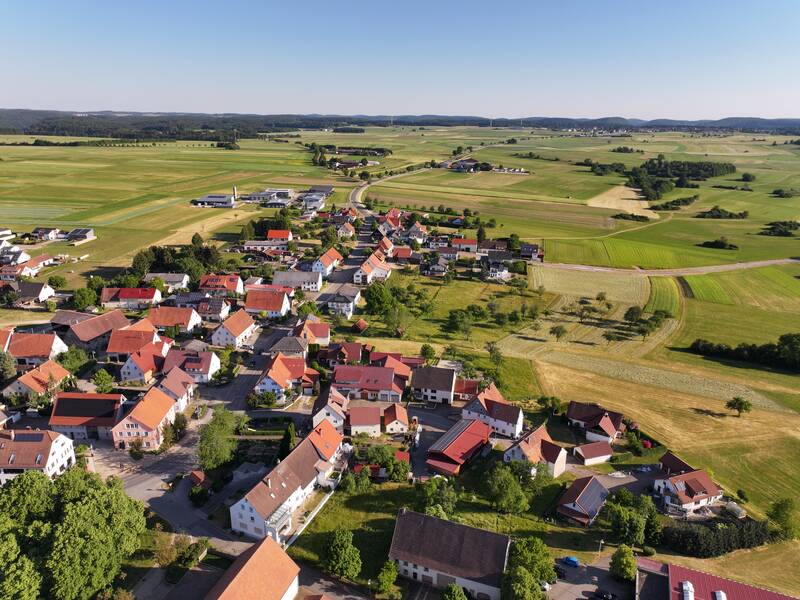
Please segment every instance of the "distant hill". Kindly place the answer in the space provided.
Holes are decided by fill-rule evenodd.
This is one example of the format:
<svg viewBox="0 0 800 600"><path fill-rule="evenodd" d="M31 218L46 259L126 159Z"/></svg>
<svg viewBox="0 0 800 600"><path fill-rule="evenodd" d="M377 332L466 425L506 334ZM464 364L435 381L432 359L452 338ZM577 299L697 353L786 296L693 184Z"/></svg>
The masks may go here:
<svg viewBox="0 0 800 600"><path fill-rule="evenodd" d="M151 139L187 139L225 141L232 139L234 134L240 137L253 137L259 133L280 132L300 128L316 129L348 125L371 126L385 126L391 124L410 126L455 126L459 125L567 129L673 129L696 130L734 130L760 132L800 133L800 119L767 119L751 117L731 117L715 120L679 120L663 119L647 120L610 117L587 119L564 117L527 117L519 119L490 119L478 116L422 115L372 115L290 114L260 115L252 114L152 113L105 111L88 112L0 109L0 132L36 135L59 135Z"/></svg>

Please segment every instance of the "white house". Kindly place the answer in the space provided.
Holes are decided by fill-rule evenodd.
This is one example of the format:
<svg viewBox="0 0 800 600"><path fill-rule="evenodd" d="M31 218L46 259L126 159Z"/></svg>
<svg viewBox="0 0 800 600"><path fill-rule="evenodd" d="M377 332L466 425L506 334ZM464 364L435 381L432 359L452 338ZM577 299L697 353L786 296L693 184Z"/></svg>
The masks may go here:
<svg viewBox="0 0 800 600"><path fill-rule="evenodd" d="M381 434L381 410L379 406L360 406L349 408L347 417L346 428L349 432L351 436L361 435L365 435L369 437L379 437Z"/></svg>
<svg viewBox="0 0 800 600"><path fill-rule="evenodd" d="M175 367L179 367L194 379L196 383L208 383L221 368L220 360L216 353L208 351L201 351L179 350L171 347L165 358L162 369L163 372L169 372Z"/></svg>
<svg viewBox="0 0 800 600"><path fill-rule="evenodd" d="M335 486L335 482L330 479L335 463L341 452L342 435L335 430L331 424L324 420L292 450L288 456L260 481L240 500L230 507L231 529L255 539L269 537L281 544L292 528L294 513L319 485Z"/></svg>
<svg viewBox="0 0 800 600"><path fill-rule="evenodd" d="M510 546L510 537L503 535L401 508L397 517L388 557L396 563L399 576L438 588L443 588L452 583L462 587L470 598L478 600L500 600L502 579L507 564Z"/></svg>
<svg viewBox="0 0 800 600"><path fill-rule="evenodd" d="M565 472L566 468L567 453L565 449L554 443L548 433L544 424L527 432L518 439L504 452L503 457L504 462L520 461L531 464L531 474L535 474L536 470L535 465L542 463L547 465L548 473L554 478L559 476Z"/></svg>
<svg viewBox="0 0 800 600"><path fill-rule="evenodd" d="M182 289L188 289L190 281L189 275L184 273L147 273L143 280L146 283L150 283L155 279L160 279L164 284L166 291L169 293Z"/></svg>
<svg viewBox="0 0 800 600"><path fill-rule="evenodd" d="M339 433L343 433L347 415L347 410L349 403L349 399L343 395L333 386L329 386L323 393L319 394L312 410L312 423L314 427L318 426L323 420L328 420Z"/></svg>
<svg viewBox="0 0 800 600"><path fill-rule="evenodd" d="M378 252L373 252L367 259L354 273L354 283L361 285L370 285L375 279L380 281L388 279L391 274L392 268L386 263L382 254Z"/></svg>
<svg viewBox="0 0 800 600"><path fill-rule="evenodd" d="M431 402L445 404L452 404L454 397L456 374L455 370L447 368L425 366L417 368L412 371L410 387L416 399L426 402Z"/></svg>
<svg viewBox="0 0 800 600"><path fill-rule="evenodd" d="M704 470L692 470L669 477L656 479L653 485L655 493L661 496L662 503L667 510L682 513L691 513L702 507L716 502L722 499L723 491Z"/></svg>
<svg viewBox="0 0 800 600"><path fill-rule="evenodd" d="M240 309L223 322L212 334L212 344L216 346L239 348L247 341L256 329L256 323L245 309Z"/></svg>
<svg viewBox="0 0 800 600"><path fill-rule="evenodd" d="M183 412L194 397L198 387L193 377L188 374L178 367L174 367L161 379L157 386L162 391L174 400L176 412Z"/></svg>
<svg viewBox="0 0 800 600"><path fill-rule="evenodd" d="M294 240L291 230L271 230L266 233L266 241L272 249L283 250L288 250L288 244Z"/></svg>
<svg viewBox="0 0 800 600"><path fill-rule="evenodd" d="M6 430L0 431L0 486L4 485L21 473L31 470L39 470L52 480L75 463L75 458L72 440L58 432L36 429L34 430Z"/></svg>
<svg viewBox="0 0 800 600"><path fill-rule="evenodd" d="M193 308L187 307L174 307L160 306L150 309L147 315L148 320L157 328L162 331L167 328L177 326L181 332L190 333L202 325L202 320L198 313Z"/></svg>
<svg viewBox="0 0 800 600"><path fill-rule="evenodd" d="M338 252L335 248L331 247L324 253L312 263L312 272L321 273L324 278L327 278L339 265L343 259L342 255Z"/></svg>
<svg viewBox="0 0 800 600"><path fill-rule="evenodd" d="M319 272L291 271L276 271L273 275L272 284L277 285L284 286L307 291L317 292L321 290L323 283L323 274Z"/></svg>
<svg viewBox="0 0 800 600"><path fill-rule="evenodd" d="M587 441L604 441L611 443L622 435L625 429L622 413L609 411L596 404L570 401L566 413L567 420L570 426L578 427L583 430Z"/></svg>
<svg viewBox="0 0 800 600"><path fill-rule="evenodd" d="M40 365L68 350L67 346L57 334L19 333L11 333L11 336L7 350L16 360L19 367L34 366Z"/></svg>
<svg viewBox="0 0 800 600"><path fill-rule="evenodd" d="M346 319L350 319L353 315L357 304L361 297L360 289L349 285L343 285L333 294L323 299L317 300L320 302L325 302L329 313L332 315L338 315L342 316Z"/></svg>
<svg viewBox="0 0 800 600"><path fill-rule="evenodd" d="M281 291L267 290L254 290L247 293L245 304L245 309L247 313L259 315L265 312L268 318L279 318L285 316L291 308L291 304L286 293Z"/></svg>
<svg viewBox="0 0 800 600"><path fill-rule="evenodd" d="M384 429L387 434L402 434L408 432L409 426L409 421L406 409L402 404L396 403L389 406L384 410L383 417Z"/></svg>
<svg viewBox="0 0 800 600"><path fill-rule="evenodd" d="M284 404L289 398L293 390L298 389L303 393L311 393L318 382L319 373L306 365L305 360L302 356L291 357L278 352L268 363L264 371L254 387L254 393L259 394L270 392L274 393L279 404Z"/></svg>
<svg viewBox="0 0 800 600"><path fill-rule="evenodd" d="M524 419L522 411L519 407L508 403L494 384L490 384L485 390L479 393L476 399L468 403L462 410L462 418L471 419L477 419L485 423L496 433L514 439L518 438L522 432L524 424Z"/></svg>

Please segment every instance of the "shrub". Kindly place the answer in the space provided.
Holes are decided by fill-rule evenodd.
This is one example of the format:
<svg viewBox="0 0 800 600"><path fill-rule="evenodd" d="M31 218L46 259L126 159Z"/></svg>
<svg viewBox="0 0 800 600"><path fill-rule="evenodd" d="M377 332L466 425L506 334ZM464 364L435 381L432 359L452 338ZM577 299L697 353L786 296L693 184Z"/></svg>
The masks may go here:
<svg viewBox="0 0 800 600"><path fill-rule="evenodd" d="M207 489L201 486L196 485L191 488L189 492L189 498L193 505L199 507L205 504L209 497L209 493Z"/></svg>
<svg viewBox="0 0 800 600"><path fill-rule="evenodd" d="M648 557L656 555L656 551L652 546L648 546L646 545L642 547L642 551L643 555Z"/></svg>

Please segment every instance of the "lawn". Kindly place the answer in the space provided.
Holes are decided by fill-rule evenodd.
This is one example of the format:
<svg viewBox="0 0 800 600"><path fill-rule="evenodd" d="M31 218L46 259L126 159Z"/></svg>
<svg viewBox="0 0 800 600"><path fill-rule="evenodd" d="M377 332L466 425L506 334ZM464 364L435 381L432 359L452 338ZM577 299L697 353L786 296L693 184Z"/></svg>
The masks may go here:
<svg viewBox="0 0 800 600"><path fill-rule="evenodd" d="M624 273L580 271L565 269L553 268L546 265L533 264L529 268L529 273L532 289L536 289L541 285L549 292L580 298L594 299L599 292L605 292L607 299L614 302L644 305L651 293L648 278L643 275Z"/></svg>
<svg viewBox="0 0 800 600"><path fill-rule="evenodd" d="M800 309L800 263L753 269L748 269L687 278L697 299L726 304L746 305L763 310L798 313ZM700 291L699 295L695 291L695 280Z"/></svg>

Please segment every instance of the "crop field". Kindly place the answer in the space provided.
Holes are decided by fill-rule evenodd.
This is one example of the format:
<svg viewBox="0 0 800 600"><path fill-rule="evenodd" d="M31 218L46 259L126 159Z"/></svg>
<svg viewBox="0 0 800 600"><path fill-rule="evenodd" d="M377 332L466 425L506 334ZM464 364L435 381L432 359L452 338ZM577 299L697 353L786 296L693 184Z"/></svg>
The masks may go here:
<svg viewBox="0 0 800 600"><path fill-rule="evenodd" d="M800 265L789 264L777 266L687 277L696 299L725 304L746 305L765 310L796 313L800 311Z"/></svg>
<svg viewBox="0 0 800 600"><path fill-rule="evenodd" d="M680 293L676 281L670 277L650 277L650 294L645 307L646 312L651 313L658 311L665 311L674 316L678 316L680 312Z"/></svg>
<svg viewBox="0 0 800 600"><path fill-rule="evenodd" d="M557 268L546 265L533 264L529 266L529 274L530 288L535 289L542 285L547 291L579 298L595 298L599 292L604 292L610 301L644 305L650 294L648 278L643 275L624 273L581 271Z"/></svg>
<svg viewBox="0 0 800 600"><path fill-rule="evenodd" d="M733 302L721 284L712 275L693 275L684 277L691 290L692 297L698 301L711 302L719 304L733 304Z"/></svg>

